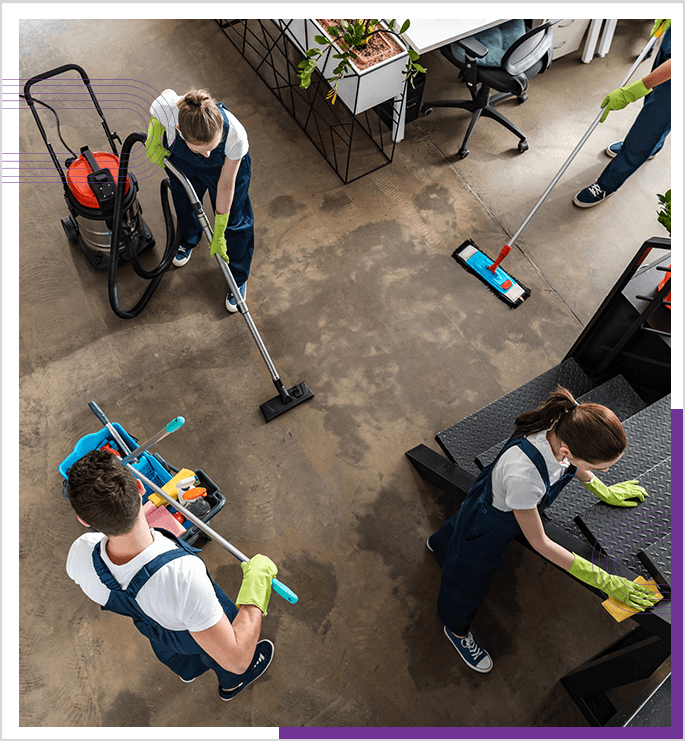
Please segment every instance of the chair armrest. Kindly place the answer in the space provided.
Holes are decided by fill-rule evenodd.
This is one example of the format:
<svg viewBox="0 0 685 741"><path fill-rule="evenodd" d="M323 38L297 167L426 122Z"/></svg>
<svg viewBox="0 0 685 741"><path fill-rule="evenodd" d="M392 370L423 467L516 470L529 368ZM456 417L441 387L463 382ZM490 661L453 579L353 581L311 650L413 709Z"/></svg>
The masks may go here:
<svg viewBox="0 0 685 741"><path fill-rule="evenodd" d="M488 52L488 49L481 42L474 38L468 38L457 40L455 43L465 51L469 57L479 59L485 57Z"/></svg>

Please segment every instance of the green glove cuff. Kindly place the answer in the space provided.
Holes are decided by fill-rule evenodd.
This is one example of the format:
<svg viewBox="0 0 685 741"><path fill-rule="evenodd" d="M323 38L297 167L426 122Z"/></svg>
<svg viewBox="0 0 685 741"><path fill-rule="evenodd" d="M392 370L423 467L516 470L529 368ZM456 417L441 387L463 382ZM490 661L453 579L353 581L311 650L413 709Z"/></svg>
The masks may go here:
<svg viewBox="0 0 685 741"><path fill-rule="evenodd" d="M229 218L229 213L224 214L215 214L214 235L216 236L217 232L223 235L227 226Z"/></svg>
<svg viewBox="0 0 685 741"><path fill-rule="evenodd" d="M630 102L634 102L643 97L652 91L652 89L646 87L642 79L641 79L621 88L625 93Z"/></svg>
<svg viewBox="0 0 685 741"><path fill-rule="evenodd" d="M241 567L244 574L243 581L236 600L236 605L252 604L260 608L266 616L272 589L272 579L277 575L277 567L268 557L258 554L247 562L242 562Z"/></svg>
<svg viewBox="0 0 685 741"><path fill-rule="evenodd" d="M598 498L606 503L611 498L609 488L595 476L590 482L582 482L585 487Z"/></svg>
<svg viewBox="0 0 685 741"><path fill-rule="evenodd" d="M153 117L149 120L147 136L145 143L146 155L150 162L163 168L163 160L170 155L170 151L163 146L162 139L165 132L165 127L161 124L157 118Z"/></svg>

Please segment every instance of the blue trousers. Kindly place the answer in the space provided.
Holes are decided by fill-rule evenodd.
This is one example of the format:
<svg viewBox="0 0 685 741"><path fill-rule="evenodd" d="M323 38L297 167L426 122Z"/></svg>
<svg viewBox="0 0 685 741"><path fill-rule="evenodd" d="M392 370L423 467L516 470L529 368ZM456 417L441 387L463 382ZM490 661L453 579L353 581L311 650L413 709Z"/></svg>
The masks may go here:
<svg viewBox="0 0 685 741"><path fill-rule="evenodd" d="M600 175L597 182L602 189L608 193L614 192L653 155L660 151L671 129L671 80L655 87L644 99L643 107L625 138L620 152L608 165ZM670 28L665 34L652 68L652 70L670 58Z"/></svg>
<svg viewBox="0 0 685 741"><path fill-rule="evenodd" d="M249 152L242 159L236 179L235 190L225 235L229 260L229 267L238 286L243 285L248 278L254 250L254 217L248 191L251 175L251 159ZM192 248L198 245L202 237L203 232L184 189L173 176L169 175L172 197L181 235L181 246ZM201 201L208 190L212 207L216 212L216 179L205 175L199 170L188 178Z"/></svg>

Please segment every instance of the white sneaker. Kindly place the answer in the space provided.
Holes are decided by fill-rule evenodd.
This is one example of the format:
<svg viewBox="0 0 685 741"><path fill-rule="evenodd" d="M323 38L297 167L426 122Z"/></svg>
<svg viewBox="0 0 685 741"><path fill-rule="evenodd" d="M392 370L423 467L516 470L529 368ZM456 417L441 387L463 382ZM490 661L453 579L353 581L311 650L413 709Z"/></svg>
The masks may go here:
<svg viewBox="0 0 685 741"><path fill-rule="evenodd" d="M238 308L236 300L230 290L226 296L226 300L225 302L226 308L229 312L234 313L238 311ZM246 294L246 283L242 284L244 285L237 287L244 301L245 300Z"/></svg>

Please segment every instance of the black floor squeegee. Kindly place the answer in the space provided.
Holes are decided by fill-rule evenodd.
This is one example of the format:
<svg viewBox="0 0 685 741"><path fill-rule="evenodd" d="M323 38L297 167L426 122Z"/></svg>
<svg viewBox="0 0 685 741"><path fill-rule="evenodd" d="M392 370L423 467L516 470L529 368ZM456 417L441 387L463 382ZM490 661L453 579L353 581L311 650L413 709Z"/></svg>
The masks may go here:
<svg viewBox="0 0 685 741"><path fill-rule="evenodd" d="M305 382L301 382L289 389L285 387L275 367L261 338L245 301L242 297L235 280L226 263L218 254L216 258L231 292L235 298L238 309L245 320L254 340L267 367L279 395L259 406L267 423L293 408L314 397L314 394ZM188 196L194 211L210 245L213 238L213 231L201 202L187 177L167 159L164 162L165 167L182 185Z"/></svg>

